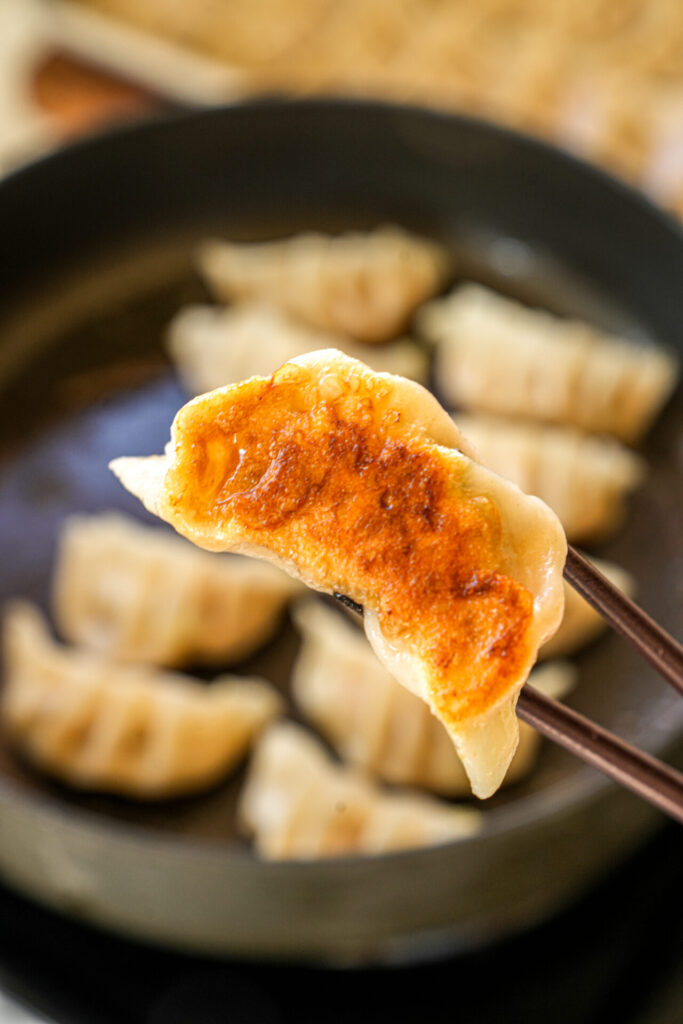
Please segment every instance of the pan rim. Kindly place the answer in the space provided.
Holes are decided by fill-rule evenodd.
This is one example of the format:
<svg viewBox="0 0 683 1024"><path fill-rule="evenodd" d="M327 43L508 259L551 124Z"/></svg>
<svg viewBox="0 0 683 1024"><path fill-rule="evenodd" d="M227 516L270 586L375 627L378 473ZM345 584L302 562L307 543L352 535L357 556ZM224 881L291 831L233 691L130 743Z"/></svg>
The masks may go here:
<svg viewBox="0 0 683 1024"><path fill-rule="evenodd" d="M434 123L463 125L484 136L509 140L511 144L539 154L545 158L572 168L574 172L591 179L654 219L683 246L683 224L672 213L634 185L561 146L531 134L469 114L441 110L418 104L359 99L351 96L294 98L275 94L263 95L206 107L189 107L175 106L141 120L116 122L94 134L72 140L47 153L42 153L6 173L0 180L0 195L15 183L61 161L105 146L114 140L147 135L189 122L214 119L231 114L242 116L261 110L268 113L277 110L343 111L356 110L388 118L413 117Z"/></svg>

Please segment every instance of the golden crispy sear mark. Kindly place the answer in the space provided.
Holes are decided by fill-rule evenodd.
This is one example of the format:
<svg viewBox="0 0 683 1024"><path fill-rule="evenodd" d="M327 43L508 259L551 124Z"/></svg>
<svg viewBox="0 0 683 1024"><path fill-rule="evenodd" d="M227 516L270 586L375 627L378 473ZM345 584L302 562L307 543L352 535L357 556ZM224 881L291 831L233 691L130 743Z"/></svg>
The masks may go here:
<svg viewBox="0 0 683 1024"><path fill-rule="evenodd" d="M176 459L166 477L165 504L193 530L211 530L234 526L243 538L299 565L320 587L348 592L374 610L387 637L407 639L429 666L434 710L451 722L484 711L507 693L529 654L528 628L534 611L531 593L503 572L501 518L493 502L485 496L468 493L459 456L409 432L381 393L354 379L325 393L325 380L304 390L292 367L268 380L253 378L226 394L217 391L186 406L176 418Z"/></svg>

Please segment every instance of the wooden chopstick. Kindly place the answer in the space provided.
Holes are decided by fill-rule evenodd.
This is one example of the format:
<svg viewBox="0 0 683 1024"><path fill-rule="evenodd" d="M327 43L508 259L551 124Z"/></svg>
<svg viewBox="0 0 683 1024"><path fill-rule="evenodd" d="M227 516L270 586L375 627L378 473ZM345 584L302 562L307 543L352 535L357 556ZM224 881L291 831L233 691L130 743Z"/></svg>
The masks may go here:
<svg viewBox="0 0 683 1024"><path fill-rule="evenodd" d="M590 562L569 545L564 570L565 579L617 632L626 637L669 683L683 694L683 647L637 605L617 588Z"/></svg>
<svg viewBox="0 0 683 1024"><path fill-rule="evenodd" d="M518 717L547 737L643 798L674 819L683 824L683 774L632 746L573 710L543 694L529 685L525 685L520 692L517 704Z"/></svg>
<svg viewBox="0 0 683 1024"><path fill-rule="evenodd" d="M677 821L683 823L683 774L643 752L568 707L525 684L520 692L517 704L517 716L542 734L610 777ZM671 685L683 694L683 648L638 606L620 591L586 559L569 546L564 572L567 582L594 607L610 626L628 639ZM341 593L334 593L335 598L359 614L363 614L363 607Z"/></svg>

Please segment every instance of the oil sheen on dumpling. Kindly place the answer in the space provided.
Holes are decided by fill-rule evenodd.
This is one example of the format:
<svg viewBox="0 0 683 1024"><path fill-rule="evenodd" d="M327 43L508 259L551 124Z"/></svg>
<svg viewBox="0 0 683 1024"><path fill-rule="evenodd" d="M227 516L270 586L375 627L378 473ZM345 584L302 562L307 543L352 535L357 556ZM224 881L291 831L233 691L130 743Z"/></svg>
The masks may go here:
<svg viewBox="0 0 683 1024"><path fill-rule="evenodd" d="M673 389L679 371L674 356L652 345L636 344L608 335L581 321L563 320L543 311L530 309L476 284L460 286L446 298L427 303L418 314L418 329L436 345L435 374L438 387L445 400L455 407L574 425L590 432L610 434L632 443L643 436Z"/></svg>
<svg viewBox="0 0 683 1024"><path fill-rule="evenodd" d="M500 784L517 745L516 699L542 644L556 630L562 615L566 539L556 515L546 506L467 457L467 444L446 412L424 388L403 378L378 373L334 350L324 350L287 363L270 378L254 378L192 400L177 413L165 456L115 459L111 469L146 506L198 545L215 550L237 550L270 559L318 590L343 593L365 608L365 630L378 656L397 679L427 701L449 730L477 796L490 795Z"/></svg>
<svg viewBox="0 0 683 1024"><path fill-rule="evenodd" d="M367 362L373 369L391 372L425 383L428 376L428 356L426 350L410 339L403 338L378 347L351 342L338 335L318 331L292 320L278 308L259 303L250 302L230 307L199 305L182 308L169 325L167 336L168 349L188 394L195 395L257 375L268 375L285 362L307 352L332 347Z"/></svg>
<svg viewBox="0 0 683 1024"><path fill-rule="evenodd" d="M588 435L572 427L556 426L478 414L456 414L455 418L459 428L476 449L478 459L489 468L517 484L526 493L537 495L557 513L570 542L592 542L603 539L621 524L628 496L644 479L646 472L645 460L613 438Z"/></svg>
<svg viewBox="0 0 683 1024"><path fill-rule="evenodd" d="M39 612L31 605L18 602L10 606L4 622L4 681L1 707L3 727L13 746L42 770L73 786L143 799L165 798L200 791L229 773L244 756L259 732L282 710L280 697L272 686L263 680L222 677L207 685L189 677L150 668L117 664L79 648L65 648L53 641Z"/></svg>
<svg viewBox="0 0 683 1024"><path fill-rule="evenodd" d="M217 298L222 301L264 300L280 307L295 318L317 329L339 333L364 342L382 342L394 337L403 330L416 307L439 290L448 272L448 258L444 249L435 242L412 235L397 227L385 226L367 233L351 232L335 236L307 233L283 240L253 244L238 244L214 240L205 242L199 253L199 266Z"/></svg>
<svg viewBox="0 0 683 1024"><path fill-rule="evenodd" d="M273 635L288 602L301 586L275 567L237 556L211 557L168 530L146 525L113 511L98 514L72 516L64 522L59 538L53 588L54 616L60 631L67 640L103 652L115 659L168 666L236 660L248 655Z"/></svg>
<svg viewBox="0 0 683 1024"><path fill-rule="evenodd" d="M481 826L481 813L472 809L458 808L424 794L384 791L362 774L334 763L318 740L306 730L292 722L280 722L268 728L255 747L238 809L238 817L243 831L253 839L257 854L266 859L307 859L373 853L437 844L464 838L477 832Z"/></svg>
<svg viewBox="0 0 683 1024"><path fill-rule="evenodd" d="M293 669L292 690L296 705L306 718L332 745L342 759L388 782L422 787L445 796L463 796L470 790L467 777L447 732L425 703L397 682L375 655L362 632L337 612L315 599L308 599L295 606L294 618L302 637L302 645ZM566 662L555 662L533 670L528 683L551 697L560 698L573 686L576 669ZM533 768L540 743L540 734L522 722L520 726L520 741L503 783L515 782Z"/></svg>

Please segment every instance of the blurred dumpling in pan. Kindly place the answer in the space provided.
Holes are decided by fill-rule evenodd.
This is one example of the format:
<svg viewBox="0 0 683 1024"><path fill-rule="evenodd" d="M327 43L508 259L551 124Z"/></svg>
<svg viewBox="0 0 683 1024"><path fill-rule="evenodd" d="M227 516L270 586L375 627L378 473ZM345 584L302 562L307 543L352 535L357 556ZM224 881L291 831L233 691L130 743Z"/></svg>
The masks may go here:
<svg viewBox="0 0 683 1024"><path fill-rule="evenodd" d="M628 496L644 479L646 472L645 460L613 438L587 435L575 428L508 419L482 414L454 413L458 427L473 445L481 462L489 468L517 484L525 493L537 495L557 513L570 542L587 542L603 539L621 524Z"/></svg>
<svg viewBox="0 0 683 1024"><path fill-rule="evenodd" d="M314 328L341 334L365 342L383 342L402 332L416 307L439 290L448 272L449 261L445 250L435 242L412 235L397 227L385 226L366 233L350 232L334 236L310 232L283 240L253 244L240 244L214 240L208 241L201 247L198 258L200 268L216 297L225 302L259 299L277 305L291 315Z"/></svg>
<svg viewBox="0 0 683 1024"><path fill-rule="evenodd" d="M425 384L428 376L428 356L425 350L406 337L378 347L348 341L339 335L324 333L293 321L278 308L259 303L249 302L232 307L192 306L181 309L168 326L167 341L169 352L188 394L195 395L257 375L268 375L285 362L300 355L317 349L333 347L365 361L375 370L393 372Z"/></svg>
<svg viewBox="0 0 683 1024"><path fill-rule="evenodd" d="M115 659L168 666L235 660L246 656L272 636L288 602L302 587L275 567L237 556L210 557L168 530L150 527L113 511L92 515L77 515L65 520L59 539L53 586L54 617L60 631L67 640L102 652Z"/></svg>
<svg viewBox="0 0 683 1024"><path fill-rule="evenodd" d="M518 741L515 701L542 644L556 630L562 615L566 540L557 517L547 506L464 455L468 443L432 395L414 381L378 373L335 350L323 350L287 363L270 378L256 377L191 400L176 416L165 456L118 459L111 464L115 473L150 509L200 546L215 550L237 550L273 561L318 590L343 593L365 608L365 630L378 656L397 679L425 700L447 727L478 796L489 796L501 782Z"/></svg>
<svg viewBox="0 0 683 1024"><path fill-rule="evenodd" d="M272 686L262 680L221 677L208 685L187 677L147 667L120 665L78 648L65 648L53 642L37 609L19 601L8 609L4 624L4 682L1 707L3 727L13 746L42 770L75 787L110 792L140 799L157 799L192 793L210 786L232 770L261 729L281 711L281 700Z"/></svg>
<svg viewBox="0 0 683 1024"><path fill-rule="evenodd" d="M590 432L610 434L632 443L644 435L673 389L679 371L674 356L652 345L636 344L606 334L583 322L560 319L545 311L529 309L477 284L462 285L445 298L425 304L418 316L418 329L430 340L436 343L435 376L440 393L455 407L574 425Z"/></svg>
<svg viewBox="0 0 683 1024"><path fill-rule="evenodd" d="M295 622L302 636L302 645L293 671L292 686L295 703L308 720L332 745L342 759L388 782L422 787L445 796L461 796L469 792L467 776L446 731L424 702L400 685L374 654L363 633L338 612L317 599L309 599L296 605L294 612ZM575 678L575 669L570 664L558 662L534 669L529 682L548 695L558 699L570 690ZM503 784L518 780L533 767L540 743L540 734L521 722L519 743Z"/></svg>
<svg viewBox="0 0 683 1024"><path fill-rule="evenodd" d="M381 852L437 844L467 837L477 832L481 824L481 812L451 806L425 794L386 792L362 774L334 763L318 740L305 729L291 722L280 722L268 728L255 746L237 812L242 830L253 839L257 854L266 859L309 859Z"/></svg>

